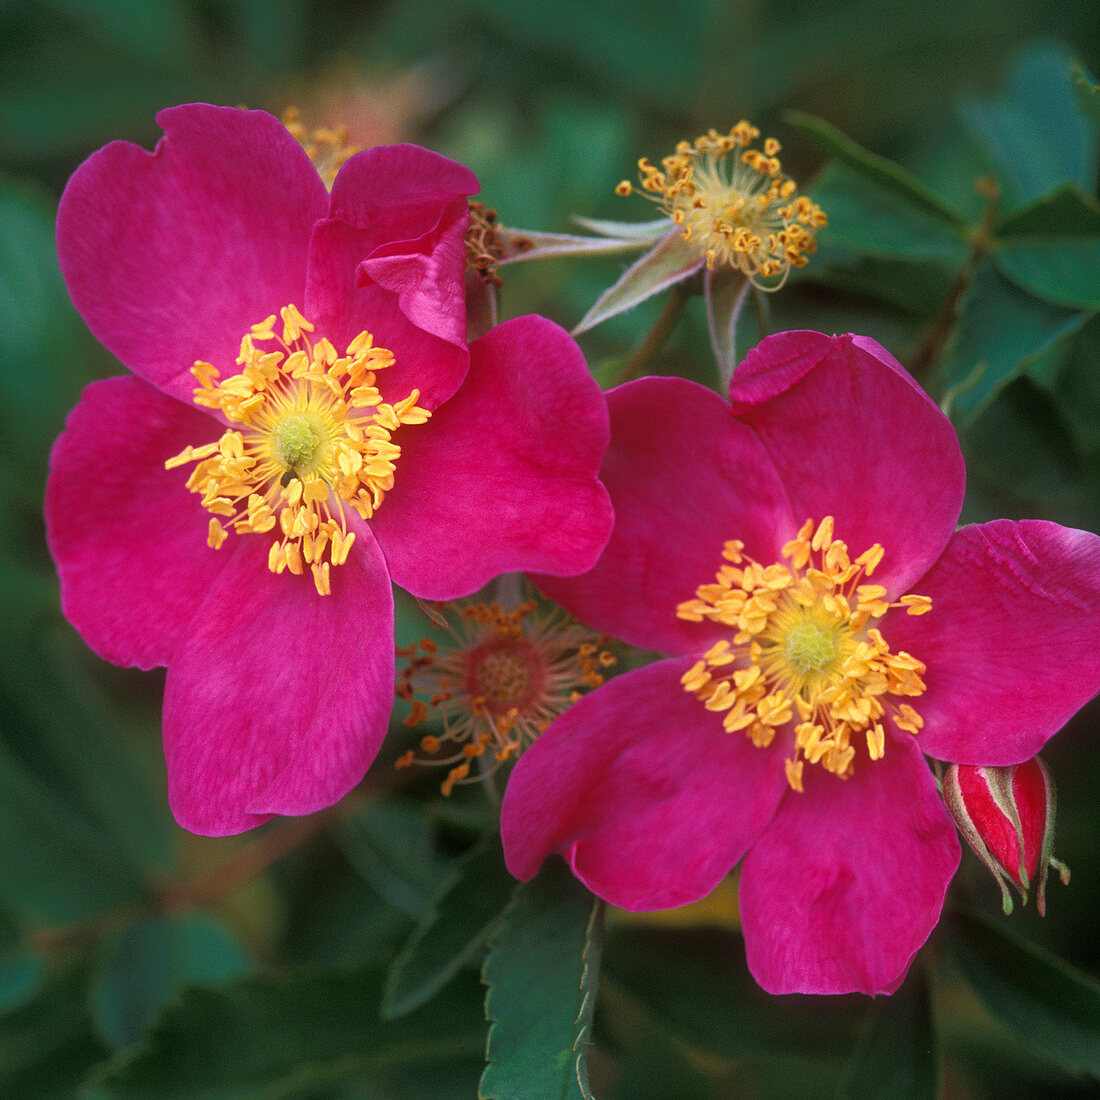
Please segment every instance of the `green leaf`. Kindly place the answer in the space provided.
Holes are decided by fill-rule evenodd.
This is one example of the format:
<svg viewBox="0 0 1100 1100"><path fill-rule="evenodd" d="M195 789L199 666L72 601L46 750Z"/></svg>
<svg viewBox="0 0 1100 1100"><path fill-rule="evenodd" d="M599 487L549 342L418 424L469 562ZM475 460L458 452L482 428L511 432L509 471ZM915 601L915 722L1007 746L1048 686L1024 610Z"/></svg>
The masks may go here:
<svg viewBox="0 0 1100 1100"><path fill-rule="evenodd" d="M1061 306L1093 309L1100 308L1100 206L1073 185L1067 185L1018 212L998 229L998 246L993 255L999 269L1025 290Z"/></svg>
<svg viewBox="0 0 1100 1100"><path fill-rule="evenodd" d="M432 825L418 804L408 799L393 797L373 802L340 821L332 833L354 868L392 905L416 919L422 918L428 910L445 868L434 847Z"/></svg>
<svg viewBox="0 0 1100 1100"><path fill-rule="evenodd" d="M1003 245L1034 239L1085 237L1094 238L1100 236L1100 207L1095 200L1083 193L1077 185L1067 184L1013 214L998 226L997 235Z"/></svg>
<svg viewBox="0 0 1100 1100"><path fill-rule="evenodd" d="M166 1008L143 1043L116 1056L93 1076L88 1096L93 1100L268 1100L315 1095L320 1089L367 1079L382 1091L388 1076L415 1066L466 1060L483 1048L485 1034L475 982L453 984L430 1008L386 1023L377 1018L383 973L372 966L347 970L295 972L247 978L221 989L187 988Z"/></svg>
<svg viewBox="0 0 1100 1100"><path fill-rule="evenodd" d="M703 1058L722 1058L735 1063L749 1058L766 1064L788 1055L821 1069L822 1059L846 1056L868 1001L859 996L821 998L809 996L776 997L762 991L746 967L743 938L711 928L661 929L626 926L609 930L603 979L636 1003L650 1018Z"/></svg>
<svg viewBox="0 0 1100 1100"><path fill-rule="evenodd" d="M572 335L576 336L615 316L628 310L660 292L687 278L702 267L702 258L684 238L680 230L675 228L670 231L623 273L621 277L601 295L573 330Z"/></svg>
<svg viewBox="0 0 1100 1100"><path fill-rule="evenodd" d="M1077 104L1082 113L1096 126L1100 126L1100 87L1090 74L1078 61L1074 61L1071 66L1071 83Z"/></svg>
<svg viewBox="0 0 1100 1100"><path fill-rule="evenodd" d="M1022 373L1031 361L1077 332L1090 317L1090 313L1066 309L1030 295L1003 277L988 260L979 266L963 302L955 337L939 373L943 387L947 395L948 411L957 424L967 425L980 413L1000 389Z"/></svg>
<svg viewBox="0 0 1100 1100"><path fill-rule="evenodd" d="M326 966L373 963L381 966L388 965L415 925L410 917L385 901L369 883L351 869L344 859L319 860L317 852L328 847L329 836L283 860L273 871L284 911L280 957L292 964Z"/></svg>
<svg viewBox="0 0 1100 1100"><path fill-rule="evenodd" d="M79 19L87 30L92 41L117 49L133 62L164 66L182 62L190 54L199 52L201 40L187 5L174 0L145 0L137 9L124 0L54 0L49 6L72 18Z"/></svg>
<svg viewBox="0 0 1100 1100"><path fill-rule="evenodd" d="M574 878L564 863L556 859L545 866L536 879L519 887L491 944L482 977L488 988L484 1010L491 1022L486 1065L478 1095L481 1100L590 1100L587 1079L587 1055L598 970L603 906Z"/></svg>
<svg viewBox="0 0 1100 1100"><path fill-rule="evenodd" d="M0 894L13 908L49 922L63 923L81 920L141 894L145 888L140 870L92 827L88 820L53 793L20 764L7 749L0 745L0 835L4 838L5 856L0 862Z"/></svg>
<svg viewBox="0 0 1100 1100"><path fill-rule="evenodd" d="M876 999L868 1013L867 1021L847 1069L837 1100L862 1100L867 1097L890 1097L894 1100L935 1100L939 1095L939 1055L928 988L922 971L918 968L908 977L900 990L887 998Z"/></svg>
<svg viewBox="0 0 1100 1100"><path fill-rule="evenodd" d="M1073 526L1091 527L1100 520L1100 498L1095 477L1072 445L1072 435L1065 418L1050 394L1026 375L1005 386L961 435L968 473L966 520L987 519L997 516L1037 515ZM979 514L973 513L974 504L982 507Z"/></svg>
<svg viewBox="0 0 1100 1100"><path fill-rule="evenodd" d="M0 954L0 1013L6 1012L23 1004L40 986L46 975L46 967L43 959L23 947Z"/></svg>
<svg viewBox="0 0 1100 1100"><path fill-rule="evenodd" d="M22 470L36 508L40 503L47 450L84 383L92 379L82 351L87 346L84 326L70 304L57 264L54 231L56 208L44 195L28 187L0 180L0 223L5 226L0 238L0 315L9 320L0 329L0 431L4 450Z"/></svg>
<svg viewBox="0 0 1100 1100"><path fill-rule="evenodd" d="M42 957L30 951L24 944L22 930L5 909L0 906L0 1014L10 1011L27 1001L40 986L46 976L46 967Z"/></svg>
<svg viewBox="0 0 1100 1100"><path fill-rule="evenodd" d="M84 997L84 975L79 971L57 974L44 984L30 1002L0 1018L0 1094L8 1100L71 1100L79 1094L80 1084L90 1067L109 1053L95 1034Z"/></svg>
<svg viewBox="0 0 1100 1100"><path fill-rule="evenodd" d="M602 85L610 84L632 98L666 109L669 89L653 77L655 72L698 73L707 39L704 4L693 2L648 7L642 19L635 4L613 3L592 4L586 0L542 0L535 10L504 0L478 0L477 14L508 42L508 53L536 59L551 57L559 81L563 65L577 67Z"/></svg>
<svg viewBox="0 0 1100 1100"><path fill-rule="evenodd" d="M223 926L202 914L170 917L157 917L129 925L104 945L104 958L90 990L91 1003L100 1031L113 1045L124 1046L137 1041L157 1014L184 986L192 984L215 985L243 976L250 968L250 961L238 939Z"/></svg>
<svg viewBox="0 0 1100 1100"><path fill-rule="evenodd" d="M1009 932L1002 924L974 915L954 914L949 919L945 941L951 960L972 986L988 1011L1027 1044L1070 1072L1100 1078L1100 983L1034 944Z"/></svg>
<svg viewBox="0 0 1100 1100"><path fill-rule="evenodd" d="M1081 114L1070 81L1071 56L1058 45L1041 45L1028 48L1018 59L1003 95L993 102L972 101L962 106L962 118L984 147L1001 186L1005 207L1010 209L1033 202L1058 187L1072 182L1088 193L1095 186L1097 143L1096 132Z"/></svg>
<svg viewBox="0 0 1100 1100"><path fill-rule="evenodd" d="M1097 383L1100 360L1100 320L1094 318L1083 329L1079 337L1071 343L1066 361L1054 384L1054 393L1060 410L1074 435L1079 449L1100 452L1100 387Z"/></svg>
<svg viewBox="0 0 1100 1100"><path fill-rule="evenodd" d="M966 222L960 213L917 178L898 165L861 147L825 120L800 111L787 111L783 118L790 124L812 135L821 149L868 182L901 201L900 205L922 213L926 217L960 231L965 230ZM831 224L833 213L825 206Z"/></svg>
<svg viewBox="0 0 1100 1100"><path fill-rule="evenodd" d="M10 737L0 731L0 743L40 785L82 819L81 832L98 836L137 866L167 868L171 861L170 827L160 768L147 768L121 735L127 717L111 702L89 669L99 664L72 630L58 621L56 582L15 568L0 571L0 600L8 615L8 629L0 635L0 659L10 675L0 690L18 736Z"/></svg>
<svg viewBox="0 0 1100 1100"><path fill-rule="evenodd" d="M941 263L929 262L900 264L889 260L876 259L823 244L809 268L799 275L799 280L822 284L845 292L845 310L855 309L848 296L857 295L874 299L923 321L935 315L951 288L951 275Z"/></svg>
<svg viewBox="0 0 1100 1100"><path fill-rule="evenodd" d="M425 918L397 957L388 976L383 996L383 1016L400 1017L418 1007L430 998L486 945L517 885L505 867L498 835L485 838L457 861L451 875Z"/></svg>
<svg viewBox="0 0 1100 1100"><path fill-rule="evenodd" d="M932 261L951 267L960 267L968 254L969 246L962 231L956 226L861 175L843 164L831 164L815 181L810 194L828 215L828 225L819 231L818 238L823 245L847 249L862 256L911 262ZM814 266L820 261L813 259L810 264Z"/></svg>

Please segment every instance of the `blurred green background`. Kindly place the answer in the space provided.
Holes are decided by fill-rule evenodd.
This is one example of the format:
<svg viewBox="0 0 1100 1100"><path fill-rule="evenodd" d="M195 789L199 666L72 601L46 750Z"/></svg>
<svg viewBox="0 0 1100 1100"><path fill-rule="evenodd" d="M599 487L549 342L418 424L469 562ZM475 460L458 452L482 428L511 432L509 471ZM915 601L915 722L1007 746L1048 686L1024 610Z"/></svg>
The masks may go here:
<svg viewBox="0 0 1100 1100"><path fill-rule="evenodd" d="M358 145L415 140L469 164L506 225L569 232L571 214L643 221L653 210L613 192L643 154L657 160L679 140L747 117L782 141L784 166L833 216L817 258L769 303L770 325L872 334L909 364L932 348L923 379L938 400L951 398L971 473L967 519L1033 515L1100 530L1100 330L1093 290L1024 293L990 265L975 265L944 340L928 342L968 253L850 167L825 167L828 147L784 113L793 108L825 119L867 149L899 163L975 226L988 205L974 181L994 172L1005 218L1065 180L1095 194L1096 117L1076 110L1066 75L1071 58L1100 72L1100 5L1094 0L925 0L744 0L582 0L349 1L9 0L0 6L0 607L0 1096L186 1097L473 1097L486 1042L475 956L428 1006L383 1026L375 1021L386 968L425 913L452 859L493 822L475 796L442 804L434 776L396 791L388 758L372 769L361 798L332 817L271 825L242 839L202 840L178 831L166 811L159 733L160 676L113 669L91 655L61 617L40 515L49 447L86 382L121 369L88 335L59 280L52 236L57 199L75 166L115 137L153 146L159 107L196 100L300 112L313 125L343 124ZM1036 1009L1036 990L999 988L992 996L1025 1003L1023 1015L991 1013L973 994L974 973L935 937L922 956L936 961L927 984L921 967L892 1002L764 997L747 978L735 926L612 920L591 1067L599 1097L859 1095L871 1048L936 1047L939 1084L916 1072L897 1096L1095 1096L1098 1030L1082 1026L1071 1051L1045 1041L1043 1029L1070 1026ZM1094 703L1044 753L1061 789L1057 854L1073 868L1072 886L1050 885L1045 922L1030 905L1005 923L986 873L967 855L952 895L1088 975L1098 975L1100 712ZM623 267L619 260L557 260L505 269L504 317L535 310L571 327ZM655 300L582 338L597 378L611 380L660 312ZM651 369L714 381L702 308L696 300ZM398 631L423 631L405 606Z"/></svg>

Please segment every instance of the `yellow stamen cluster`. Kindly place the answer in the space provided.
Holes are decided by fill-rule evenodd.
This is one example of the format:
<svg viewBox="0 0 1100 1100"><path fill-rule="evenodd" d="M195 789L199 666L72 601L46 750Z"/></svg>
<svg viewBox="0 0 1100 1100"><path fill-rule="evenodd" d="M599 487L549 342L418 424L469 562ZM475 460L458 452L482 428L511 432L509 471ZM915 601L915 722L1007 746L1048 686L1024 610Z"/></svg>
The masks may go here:
<svg viewBox="0 0 1100 1100"><path fill-rule="evenodd" d="M586 689L603 684L603 670L616 662L603 647L606 640L578 625L561 608L541 617L535 614L538 604L532 599L506 611L497 603L459 603L439 605L437 621L451 633L456 645L441 649L430 638L396 651L406 662L397 684L396 695L412 704L404 724L413 727L434 715L442 720L442 734L422 736L419 745L423 758L410 749L395 763L400 769L420 762L450 766L441 791L448 796L456 785L486 775L519 754ZM478 775L471 776L471 763L479 761Z"/></svg>
<svg viewBox="0 0 1100 1100"><path fill-rule="evenodd" d="M347 529L344 501L366 520L371 517L392 485L400 449L390 436L400 425L424 424L431 414L418 406L419 389L396 404L384 403L376 386L376 373L395 362L389 349L374 346L370 333L356 335L342 357L327 339L310 340L314 327L292 304L281 309L282 334L275 333L276 317L271 315L242 338L238 359L242 372L220 381L218 369L198 360L191 371L200 383L192 398L197 405L216 410L237 427L228 428L218 441L185 449L165 463L167 469L197 461L186 484L211 514L207 544L216 549L227 539L227 525L240 534L278 531L267 560L271 572L301 574L309 564L318 593L330 594L330 567L344 563L356 535Z"/></svg>
<svg viewBox="0 0 1100 1100"><path fill-rule="evenodd" d="M334 128L321 127L309 129L301 121L297 108L289 107L282 114L281 121L291 135L305 150L326 186L330 191L339 170L346 161L361 150L359 146L348 144L346 127L341 126Z"/></svg>
<svg viewBox="0 0 1100 1100"><path fill-rule="evenodd" d="M782 174L777 140L766 138L762 150L749 147L760 137L760 131L743 119L725 136L712 129L692 142L679 142L673 155L663 158L660 169L643 157L639 162L641 194L658 203L704 256L709 270L728 265L739 270L762 289L775 290L784 282L791 268L803 266L816 249L816 231L827 224L827 215L810 199L796 194L796 183ZM615 190L624 197L638 190L629 181L622 181ZM758 280L776 280L763 284Z"/></svg>
<svg viewBox="0 0 1100 1100"><path fill-rule="evenodd" d="M858 741L864 740L870 760L881 759L885 750L884 718L888 712L896 727L916 735L924 724L910 704L894 702L896 697L917 697L925 691L923 663L905 652L893 653L876 624L892 608L903 608L912 616L931 610L929 598L911 594L889 603L884 586L865 583L882 559L884 551L878 543L851 561L845 543L833 537L833 518L827 515L817 526L809 519L781 552L786 562L763 566L743 554L743 542L727 541L715 583L700 585L694 598L677 606L678 617L691 622L713 621L732 628L732 638L719 640L682 678L682 685L712 711L724 713L723 726L728 732L743 731L758 747L768 746L779 729L794 722L794 753L786 763L788 783L801 792L804 759L844 779L851 775Z"/></svg>

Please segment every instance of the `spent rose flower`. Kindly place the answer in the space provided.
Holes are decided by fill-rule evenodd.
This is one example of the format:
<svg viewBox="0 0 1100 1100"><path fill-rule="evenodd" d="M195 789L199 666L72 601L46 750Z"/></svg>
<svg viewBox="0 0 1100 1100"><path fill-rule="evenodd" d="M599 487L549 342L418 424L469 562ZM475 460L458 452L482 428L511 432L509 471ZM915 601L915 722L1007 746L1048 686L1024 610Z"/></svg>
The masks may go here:
<svg viewBox="0 0 1100 1100"><path fill-rule="evenodd" d="M765 292L781 289L793 268L804 266L816 250L816 232L829 223L826 213L809 198L798 194L796 183L782 172L779 142L770 136L757 148L760 130L743 119L725 135L712 128L692 141L682 141L656 167L647 157L638 161L639 185L623 180L615 190L622 197L638 194L657 204L665 216L644 224L576 218L577 223L600 235L590 238L504 229L500 234L504 263L567 255L612 254L646 250L600 297L572 331L576 336L662 292L701 274L710 336L722 379L728 379L734 369L736 320L750 284Z"/></svg>
<svg viewBox="0 0 1100 1100"><path fill-rule="evenodd" d="M1100 537L1047 522L1003 520L955 529L964 494L964 464L948 420L883 348L865 337L790 331L764 340L735 371L727 401L689 380L645 378L609 392L613 438L601 473L616 509L616 529L594 570L574 579L538 578L539 587L592 628L671 656L608 681L556 720L517 763L504 798L502 824L507 864L520 879L530 879L547 855L558 851L593 892L626 910L677 907L706 895L740 861L740 907L749 967L769 992L892 992L936 923L961 852L926 756L973 765L1009 765L1027 759L1100 688L1100 651L1093 643L1100 606Z"/></svg>
<svg viewBox="0 0 1100 1100"><path fill-rule="evenodd" d="M575 345L560 328L537 316L510 320L468 346L463 290L468 197L478 186L469 170L428 150L406 145L367 150L343 163L329 191L305 152L277 120L266 113L193 104L165 110L157 118L166 132L153 154L124 141L106 146L77 169L60 202L58 256L72 299L94 333L134 374L89 385L53 449L46 504L49 543L60 574L64 612L97 654L122 665L167 666L164 730L170 801L178 822L196 832L217 835L243 831L276 814L305 814L335 802L362 778L387 728L395 672L391 581L428 600L466 595L500 573L525 568L575 574L593 564L611 528L610 505L596 475L607 439L606 406Z"/></svg>
<svg viewBox="0 0 1100 1100"><path fill-rule="evenodd" d="M587 690L602 685L604 670L616 663L612 653L602 648L607 640L579 625L561 608L541 610L537 599L507 605L459 600L427 608L435 622L450 635L451 643L440 646L430 637L396 651L404 662L395 694L412 705L403 724L414 727L426 720L439 718L443 728L420 738L420 755L409 749L396 763L399 768L422 762L449 767L441 792L449 796L456 784L479 780L522 753L550 723Z"/></svg>

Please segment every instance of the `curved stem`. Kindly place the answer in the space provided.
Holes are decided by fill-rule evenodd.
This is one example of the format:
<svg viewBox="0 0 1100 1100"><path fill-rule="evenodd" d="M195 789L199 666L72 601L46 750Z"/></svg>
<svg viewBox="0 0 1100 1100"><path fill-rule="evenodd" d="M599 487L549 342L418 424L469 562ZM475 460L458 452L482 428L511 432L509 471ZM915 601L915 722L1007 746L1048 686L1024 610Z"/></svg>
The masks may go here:
<svg viewBox="0 0 1100 1100"><path fill-rule="evenodd" d="M962 267L957 274L941 306L928 329L909 365L910 372L915 379L922 382L941 356L952 334L963 299L971 284L977 267L994 243L994 226L999 206L1000 190L992 176L978 181L977 188L988 199L981 221L971 234L971 249Z"/></svg>
<svg viewBox="0 0 1100 1100"><path fill-rule="evenodd" d="M739 272L727 269L717 272L705 271L704 294L710 339L717 364L721 391L727 391L737 362L736 345L736 328L747 295L751 285L749 279Z"/></svg>
<svg viewBox="0 0 1100 1100"><path fill-rule="evenodd" d="M648 362L662 347L676 324L684 308L687 299L678 287L673 287L655 324L615 379L614 385L619 385L638 376Z"/></svg>

